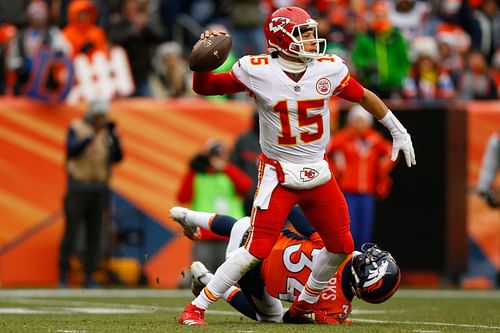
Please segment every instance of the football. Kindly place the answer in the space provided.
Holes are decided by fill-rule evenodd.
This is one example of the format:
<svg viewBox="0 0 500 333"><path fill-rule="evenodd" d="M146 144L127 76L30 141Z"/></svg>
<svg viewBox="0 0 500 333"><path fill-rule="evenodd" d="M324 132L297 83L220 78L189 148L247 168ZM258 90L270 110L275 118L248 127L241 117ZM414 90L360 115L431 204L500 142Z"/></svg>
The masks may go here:
<svg viewBox="0 0 500 333"><path fill-rule="evenodd" d="M189 66L192 71L210 71L215 69L224 63L231 49L232 44L231 37L225 34L218 35L213 35L197 42L194 46L189 59Z"/></svg>

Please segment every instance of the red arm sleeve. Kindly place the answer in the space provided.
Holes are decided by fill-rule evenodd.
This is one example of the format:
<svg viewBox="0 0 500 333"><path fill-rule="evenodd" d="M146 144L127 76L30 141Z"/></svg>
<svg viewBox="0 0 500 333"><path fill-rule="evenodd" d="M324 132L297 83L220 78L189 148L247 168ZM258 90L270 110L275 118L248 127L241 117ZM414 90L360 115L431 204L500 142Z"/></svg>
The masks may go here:
<svg viewBox="0 0 500 333"><path fill-rule="evenodd" d="M235 186L236 191L240 196L244 196L251 188L252 184L252 180L249 176L236 166L230 163L229 162L224 171L226 175L230 177L233 182Z"/></svg>
<svg viewBox="0 0 500 333"><path fill-rule="evenodd" d="M236 93L245 91L246 87L232 75L232 72L217 73L209 72L193 72L193 90L197 93L204 96L213 95L220 95Z"/></svg>
<svg viewBox="0 0 500 333"><path fill-rule="evenodd" d="M189 203L192 201L193 195L193 182L195 174L194 170L189 170L189 171L184 177L182 181L181 186L177 195L177 199L181 204Z"/></svg>
<svg viewBox="0 0 500 333"><path fill-rule="evenodd" d="M349 77L349 78L346 84L343 88L337 95L338 96L351 102L356 102L354 103L360 102L362 98L364 95L364 90L363 86L352 77Z"/></svg>

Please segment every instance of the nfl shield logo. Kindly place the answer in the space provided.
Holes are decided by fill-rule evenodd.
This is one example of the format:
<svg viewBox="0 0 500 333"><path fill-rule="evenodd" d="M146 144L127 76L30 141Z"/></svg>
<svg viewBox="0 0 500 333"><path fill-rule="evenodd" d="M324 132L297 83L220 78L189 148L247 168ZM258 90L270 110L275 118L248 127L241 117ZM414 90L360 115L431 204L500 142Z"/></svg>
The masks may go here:
<svg viewBox="0 0 500 333"><path fill-rule="evenodd" d="M299 85L295 85L297 86L294 86L294 91L298 93L298 91L299 93L301 89Z"/></svg>

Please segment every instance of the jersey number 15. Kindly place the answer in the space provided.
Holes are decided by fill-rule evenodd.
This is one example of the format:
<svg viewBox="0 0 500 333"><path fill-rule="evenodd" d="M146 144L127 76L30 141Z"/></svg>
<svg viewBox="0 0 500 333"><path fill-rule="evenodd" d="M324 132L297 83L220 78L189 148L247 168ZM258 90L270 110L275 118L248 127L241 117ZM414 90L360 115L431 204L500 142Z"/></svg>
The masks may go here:
<svg viewBox="0 0 500 333"><path fill-rule="evenodd" d="M324 99L317 99L313 100L299 100L297 102L298 128L316 124L317 131L302 131L299 135L301 141L305 143L313 142L318 140L322 137L324 130L322 115L308 115L308 110L315 109L322 109L325 103ZM286 100L281 100L274 105L273 110L279 114L281 129L281 135L278 136L278 143L282 145L293 145L297 144L297 136L292 135L288 105Z"/></svg>

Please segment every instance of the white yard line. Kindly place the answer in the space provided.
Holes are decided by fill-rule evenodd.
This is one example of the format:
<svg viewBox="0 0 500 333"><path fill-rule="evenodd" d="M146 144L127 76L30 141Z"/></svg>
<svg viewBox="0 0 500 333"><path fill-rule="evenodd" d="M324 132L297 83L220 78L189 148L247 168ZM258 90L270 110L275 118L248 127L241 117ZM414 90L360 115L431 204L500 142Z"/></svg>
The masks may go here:
<svg viewBox="0 0 500 333"><path fill-rule="evenodd" d="M54 307L46 308L36 308L6 307L0 307L0 314L7 314L36 315L57 314L61 315L82 314L100 314L98 315L107 314L132 314L147 313L148 311L137 309L112 308L110 307Z"/></svg>
<svg viewBox="0 0 500 333"><path fill-rule="evenodd" d="M106 303L101 302L79 301L68 300L52 299L42 299L20 298L0 298L0 300L6 303L17 304L40 305L64 306L69 307L87 307L91 306L100 307L112 307L131 308L135 309L136 308L144 310L150 310L151 313L159 308L153 305L128 304Z"/></svg>
<svg viewBox="0 0 500 333"><path fill-rule="evenodd" d="M351 318L353 322L361 322L377 324L392 324L415 325L438 326L455 327L475 329L500 330L500 326L477 325L473 324L457 324L453 323L433 322L424 322L402 321L381 320L365 319Z"/></svg>
<svg viewBox="0 0 500 333"><path fill-rule="evenodd" d="M139 305L137 309L129 308L125 309L121 308L97 307L88 308L76 307L47 308L43 309L13 308L0 308L0 314L42 314L59 314L64 315L81 313L82 314L130 314L143 313L148 312ZM500 331L500 326L479 325L471 324L462 324L438 322L425 322L382 320L351 318L353 322L376 324L391 324L408 325L431 326L456 327L461 328L476 329L496 331ZM211 310L207 311L207 315L237 316L243 316L239 313L232 311ZM159 307L157 308L167 312L179 313L184 309L181 307ZM421 330L417 332L435 332L437 331Z"/></svg>
<svg viewBox="0 0 500 333"><path fill-rule="evenodd" d="M43 298L47 297L54 298L76 297L87 298L107 298L111 297L118 298L135 298L139 297L154 298L171 298L188 297L192 296L191 290L159 289L78 289L70 288L68 289L0 289L0 297L22 297Z"/></svg>
<svg viewBox="0 0 500 333"><path fill-rule="evenodd" d="M401 298L420 298L418 299L427 298L439 298L458 299L463 298L486 299L500 299L500 290L497 289L493 290L442 290L422 289L424 290L416 289L402 289L397 291L394 295L394 297Z"/></svg>
<svg viewBox="0 0 500 333"><path fill-rule="evenodd" d="M119 298L134 298L138 297L153 298L167 298L192 297L191 290L161 289L76 289L70 288L68 289L0 289L0 297L30 297L34 298L41 297L59 298L70 297L95 298L106 298L110 297ZM452 299L467 298L496 299L500 299L500 290L440 290L418 289L402 289L397 291L394 297L399 298L448 298Z"/></svg>

